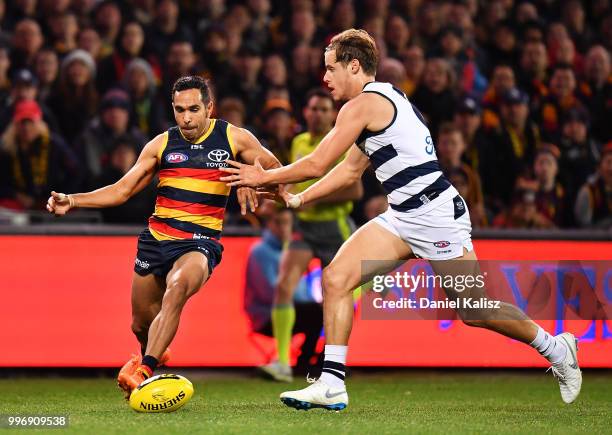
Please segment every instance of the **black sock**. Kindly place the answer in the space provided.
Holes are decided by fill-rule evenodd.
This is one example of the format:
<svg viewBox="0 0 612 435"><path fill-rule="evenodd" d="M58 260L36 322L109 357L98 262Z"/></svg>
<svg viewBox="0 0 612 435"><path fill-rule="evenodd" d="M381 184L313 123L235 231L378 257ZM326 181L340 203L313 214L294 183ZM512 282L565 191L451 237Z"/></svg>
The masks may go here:
<svg viewBox="0 0 612 435"><path fill-rule="evenodd" d="M154 357L150 355L145 355L142 359L142 365L144 365L151 369L151 372L154 372L158 364L158 360Z"/></svg>
<svg viewBox="0 0 612 435"><path fill-rule="evenodd" d="M143 358L146 354L146 345L141 345L141 354Z"/></svg>
<svg viewBox="0 0 612 435"><path fill-rule="evenodd" d="M327 373L332 375L338 378L343 381L344 381L346 374L346 368L344 364L337 362L325 360L323 364L322 373Z"/></svg>

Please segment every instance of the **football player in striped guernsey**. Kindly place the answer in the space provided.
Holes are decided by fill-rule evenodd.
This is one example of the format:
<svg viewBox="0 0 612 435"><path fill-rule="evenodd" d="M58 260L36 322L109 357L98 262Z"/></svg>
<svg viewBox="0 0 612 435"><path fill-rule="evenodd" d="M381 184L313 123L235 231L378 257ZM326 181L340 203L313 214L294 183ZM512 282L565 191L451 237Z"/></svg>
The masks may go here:
<svg viewBox="0 0 612 435"><path fill-rule="evenodd" d="M125 202L151 182L156 173L159 177L155 209L148 226L139 236L132 285L132 330L141 345L141 355L134 355L122 368L118 377L118 384L129 398L130 392L151 375L158 365L166 362L169 356L167 348L176 334L182 309L189 298L194 295L207 280L220 261L223 249L220 240L224 215L231 188L219 179L228 159L239 159L248 163L258 162L267 168L279 167L280 163L249 131L232 125L224 120L211 118L213 103L208 84L199 76L188 76L177 79L172 91L172 104L177 125L162 133L146 144L135 164L127 174L114 184L86 193L65 194L53 192L46 205L49 212L62 215L77 207L96 208L117 206ZM252 211L257 207L257 196L253 190L240 188L237 193L242 213L249 205Z"/></svg>

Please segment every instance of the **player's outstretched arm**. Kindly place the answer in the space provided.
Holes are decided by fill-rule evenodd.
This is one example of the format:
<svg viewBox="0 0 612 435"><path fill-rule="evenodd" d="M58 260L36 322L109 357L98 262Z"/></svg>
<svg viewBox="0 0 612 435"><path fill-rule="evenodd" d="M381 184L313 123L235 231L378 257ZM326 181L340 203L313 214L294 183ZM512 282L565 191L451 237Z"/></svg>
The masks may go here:
<svg viewBox="0 0 612 435"><path fill-rule="evenodd" d="M274 155L260 143L258 139L249 131L232 125L230 128L230 133L236 148L236 152L240 159L249 164L259 164L265 169L281 167L282 165ZM247 206L253 213L258 206L259 199L255 190L249 187L239 187L236 192L242 215L246 214Z"/></svg>
<svg viewBox="0 0 612 435"><path fill-rule="evenodd" d="M141 191L151 180L157 169L158 163L158 154L166 140L166 133L156 137L145 146L134 166L119 180L115 183L90 192L71 194L67 195L53 191L47 203L47 210L57 215L64 215L71 209L76 207L97 208L113 207L124 203L132 196Z"/></svg>
<svg viewBox="0 0 612 435"><path fill-rule="evenodd" d="M294 195L287 201L287 205L293 208L297 208L301 206L331 200L340 201L341 199L333 196L338 192L345 192L348 194L355 194L354 190L358 191L360 197L362 192L361 177L364 171L369 166L369 160L365 154L354 145L349 151L346 158L322 178L300 194ZM347 196L346 200L356 199Z"/></svg>
<svg viewBox="0 0 612 435"><path fill-rule="evenodd" d="M231 186L249 186L256 187L268 185L295 183L323 176L340 158L356 140L361 132L368 124L367 115L367 98L359 96L345 104L338 114L335 127L326 135L314 151L310 154L289 165L275 169L267 170L260 164L250 165L232 161L227 162L234 167L220 169L231 174L220 179L227 182Z"/></svg>

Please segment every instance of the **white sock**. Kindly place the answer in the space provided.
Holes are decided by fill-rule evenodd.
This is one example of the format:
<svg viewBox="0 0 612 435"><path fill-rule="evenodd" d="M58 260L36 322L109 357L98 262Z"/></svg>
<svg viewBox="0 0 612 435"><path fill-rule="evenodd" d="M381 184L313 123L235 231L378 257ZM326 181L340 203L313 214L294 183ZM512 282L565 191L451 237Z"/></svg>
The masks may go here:
<svg viewBox="0 0 612 435"><path fill-rule="evenodd" d="M346 373L345 365L348 346L336 345L325 345L323 368L320 379L328 385L337 388L345 388L344 378Z"/></svg>
<svg viewBox="0 0 612 435"><path fill-rule="evenodd" d="M567 346L562 341L557 339L542 328L538 326L538 331L536 337L530 344L535 349L550 362L553 364L563 361L567 352Z"/></svg>

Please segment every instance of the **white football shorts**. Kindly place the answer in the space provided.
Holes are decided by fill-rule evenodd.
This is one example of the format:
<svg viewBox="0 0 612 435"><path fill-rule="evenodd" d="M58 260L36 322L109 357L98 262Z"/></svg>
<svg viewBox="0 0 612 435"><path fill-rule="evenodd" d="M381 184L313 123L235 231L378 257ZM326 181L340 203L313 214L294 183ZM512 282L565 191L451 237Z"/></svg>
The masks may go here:
<svg viewBox="0 0 612 435"><path fill-rule="evenodd" d="M457 195L452 200L446 201L438 206L420 215L414 216L408 216L404 213L394 210L389 207L387 211L374 218L375 222L395 235L399 237L409 245L416 256L427 260L447 260L463 256L463 247L469 251L473 250L471 235L471 223L468 209L465 202L461 196Z"/></svg>

